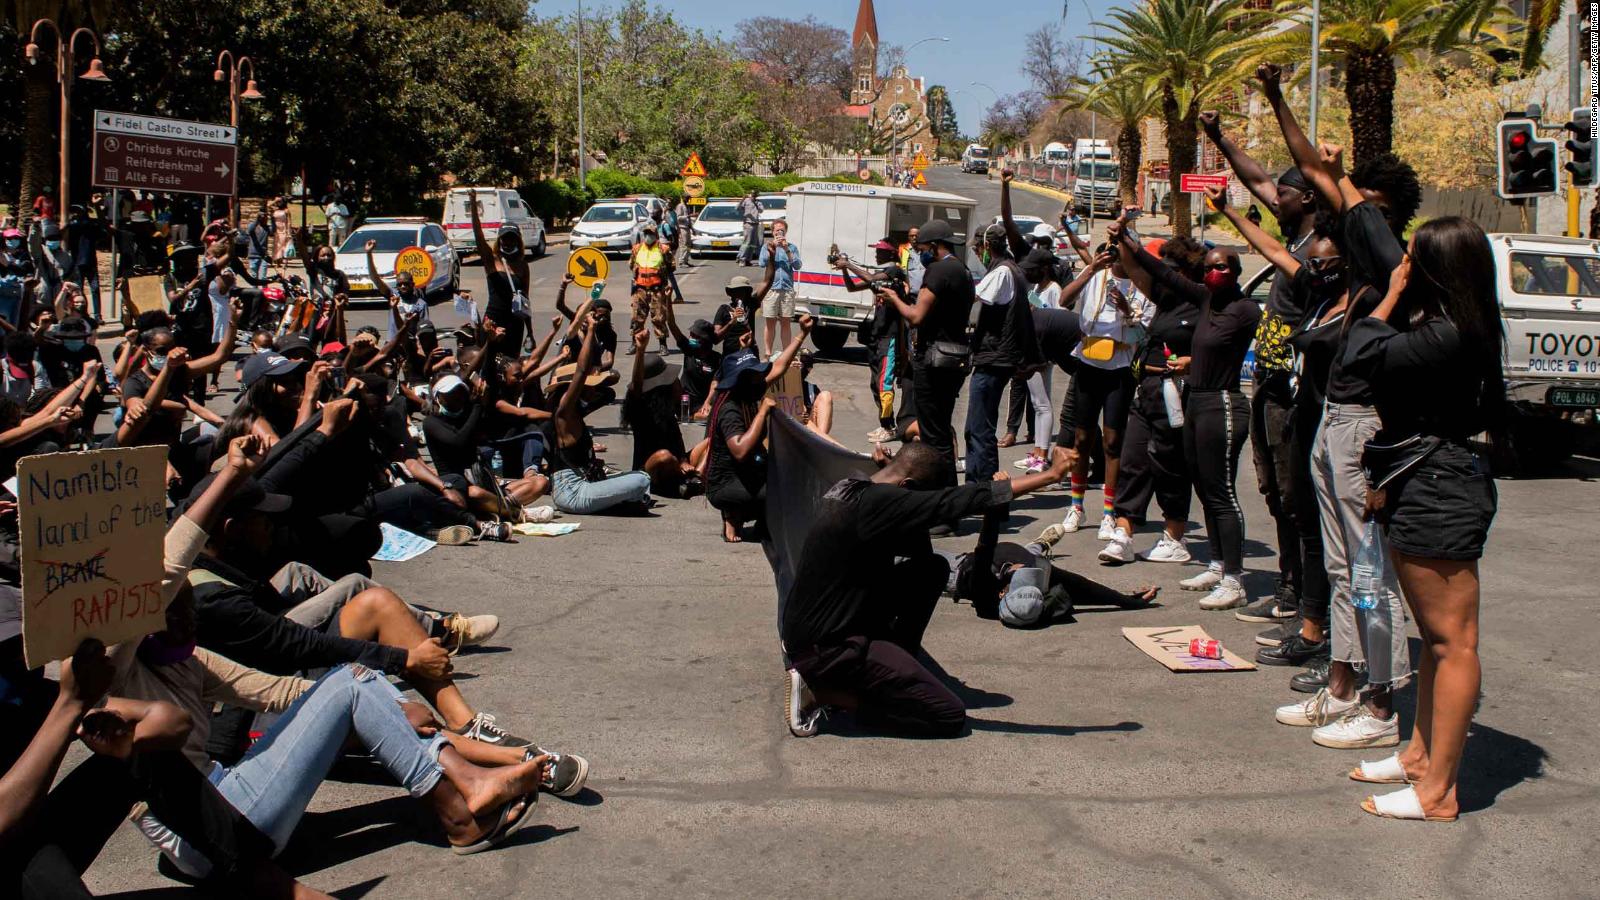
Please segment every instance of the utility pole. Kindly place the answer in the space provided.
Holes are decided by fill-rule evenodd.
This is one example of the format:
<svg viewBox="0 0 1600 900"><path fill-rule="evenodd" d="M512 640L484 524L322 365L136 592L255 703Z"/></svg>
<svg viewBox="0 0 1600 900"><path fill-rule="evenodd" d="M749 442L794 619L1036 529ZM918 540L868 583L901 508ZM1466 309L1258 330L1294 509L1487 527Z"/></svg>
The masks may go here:
<svg viewBox="0 0 1600 900"><path fill-rule="evenodd" d="M582 53L583 41L583 13L582 0L577 1L577 88L578 124L577 128L579 191L586 191L586 153L583 99L583 57Z"/></svg>

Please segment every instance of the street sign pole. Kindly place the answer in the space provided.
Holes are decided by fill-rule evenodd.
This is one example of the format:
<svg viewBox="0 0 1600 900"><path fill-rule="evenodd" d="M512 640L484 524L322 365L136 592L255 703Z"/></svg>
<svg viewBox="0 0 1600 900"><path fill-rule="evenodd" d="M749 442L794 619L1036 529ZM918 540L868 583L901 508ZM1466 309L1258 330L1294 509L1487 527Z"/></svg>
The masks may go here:
<svg viewBox="0 0 1600 900"><path fill-rule="evenodd" d="M111 294L111 306L116 320L120 321L122 317L121 298L118 281L118 247L120 240L119 224L117 219L120 208L120 189L112 189L109 222L112 231L110 244ZM101 307L95 311L102 321L108 321L110 317L105 316L104 302L102 298Z"/></svg>
<svg viewBox="0 0 1600 900"><path fill-rule="evenodd" d="M577 7L577 112L578 118L577 129L579 190L586 192L586 155L583 92L583 57L582 53L583 39L583 11L582 0L578 0Z"/></svg>

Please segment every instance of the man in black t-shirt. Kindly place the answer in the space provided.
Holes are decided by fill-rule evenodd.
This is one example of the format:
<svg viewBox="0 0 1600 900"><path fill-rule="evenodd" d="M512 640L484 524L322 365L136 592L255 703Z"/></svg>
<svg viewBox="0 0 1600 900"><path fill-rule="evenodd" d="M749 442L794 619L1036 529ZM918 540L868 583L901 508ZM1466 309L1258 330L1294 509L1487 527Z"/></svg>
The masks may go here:
<svg viewBox="0 0 1600 900"><path fill-rule="evenodd" d="M944 461L935 486L950 486L956 483L953 419L954 408L969 367L967 323L975 295L971 274L955 250L965 244L965 236L955 232L946 220L934 219L919 228L916 250L926 265L922 286L910 304L885 287L877 289L877 295L893 306L916 331L911 362L920 439L939 452Z"/></svg>
<svg viewBox="0 0 1600 900"><path fill-rule="evenodd" d="M817 732L819 703L853 708L860 719L910 733L943 738L958 735L966 722L962 701L917 658L926 655L921 640L950 573L948 561L934 553L928 535L931 526L1005 506L1014 497L1043 488L1066 476L1073 454L1059 446L1049 471L1011 480L1002 473L990 480L933 490L945 464L938 450L924 443L907 443L869 479L846 478L833 485L820 500L796 563L794 583L779 605L780 638L792 664L788 720L792 735L804 737Z"/></svg>

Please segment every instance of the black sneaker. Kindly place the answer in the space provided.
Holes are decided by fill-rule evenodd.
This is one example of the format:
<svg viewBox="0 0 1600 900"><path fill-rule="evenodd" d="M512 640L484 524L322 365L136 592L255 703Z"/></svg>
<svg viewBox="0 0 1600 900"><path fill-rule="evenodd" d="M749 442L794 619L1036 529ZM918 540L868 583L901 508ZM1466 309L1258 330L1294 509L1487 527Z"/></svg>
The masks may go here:
<svg viewBox="0 0 1600 900"><path fill-rule="evenodd" d="M531 760L539 755L548 753L551 759L545 770L540 786L545 791L560 797L572 797L583 790L589 770L589 763L585 758L572 754L563 754L551 752L535 746L529 746L525 751L524 760Z"/></svg>
<svg viewBox="0 0 1600 900"><path fill-rule="evenodd" d="M493 715L479 711L473 719L456 732L462 736L492 745L508 747L527 747L531 745L530 741L511 734L498 726Z"/></svg>
<svg viewBox="0 0 1600 900"><path fill-rule="evenodd" d="M1244 607L1237 609L1234 614L1237 619L1244 622L1263 623L1277 622L1294 616L1293 610L1279 606L1279 596L1262 598Z"/></svg>
<svg viewBox="0 0 1600 900"><path fill-rule="evenodd" d="M1262 647L1276 647L1292 636L1301 633L1301 620L1297 617L1269 628L1259 633L1255 638L1255 642Z"/></svg>
<svg viewBox="0 0 1600 900"><path fill-rule="evenodd" d="M1321 656L1312 659L1306 668L1292 677L1290 683L1290 688L1296 692L1309 693L1315 693L1328 685L1331 662L1331 656Z"/></svg>
<svg viewBox="0 0 1600 900"><path fill-rule="evenodd" d="M1276 647L1264 648L1256 652L1256 662L1263 665L1280 666L1304 666L1317 657L1327 657L1331 651L1327 639L1316 642L1307 641L1301 634L1295 634Z"/></svg>

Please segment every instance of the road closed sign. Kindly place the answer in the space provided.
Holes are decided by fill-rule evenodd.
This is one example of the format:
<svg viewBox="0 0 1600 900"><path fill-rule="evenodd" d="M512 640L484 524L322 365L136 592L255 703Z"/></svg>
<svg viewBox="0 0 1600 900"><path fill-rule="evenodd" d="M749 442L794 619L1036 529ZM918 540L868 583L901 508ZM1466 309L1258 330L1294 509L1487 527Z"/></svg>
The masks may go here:
<svg viewBox="0 0 1600 900"><path fill-rule="evenodd" d="M577 250L569 256L567 270L579 287L587 289L592 287L595 282L604 280L608 274L609 262L603 253L593 248L585 247Z"/></svg>
<svg viewBox="0 0 1600 900"><path fill-rule="evenodd" d="M418 246L411 246L400 251L395 258L395 274L410 273L417 288L422 288L432 279L435 269L435 263L430 253Z"/></svg>
<svg viewBox="0 0 1600 900"><path fill-rule="evenodd" d="M167 529L166 500L166 446L24 456L16 465L24 654L30 669L71 655L82 641L91 637L110 645L165 629L163 546Z"/></svg>

